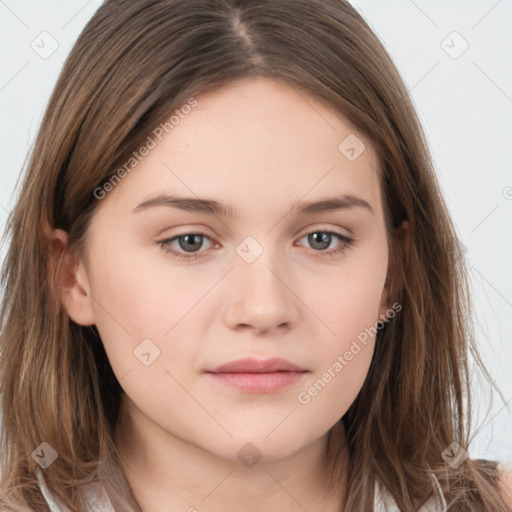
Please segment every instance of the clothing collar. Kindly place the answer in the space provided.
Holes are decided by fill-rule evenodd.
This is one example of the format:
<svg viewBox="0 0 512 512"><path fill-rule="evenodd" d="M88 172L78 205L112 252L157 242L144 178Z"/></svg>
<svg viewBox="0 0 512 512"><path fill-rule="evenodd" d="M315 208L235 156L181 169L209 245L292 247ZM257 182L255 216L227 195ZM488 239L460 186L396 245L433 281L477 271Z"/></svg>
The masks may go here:
<svg viewBox="0 0 512 512"><path fill-rule="evenodd" d="M390 493L377 476L376 475L373 512L401 512ZM446 512L447 508L447 504L438 480L433 472L429 471L429 475L431 479L434 493L429 500L421 506L418 512Z"/></svg>
<svg viewBox="0 0 512 512"><path fill-rule="evenodd" d="M98 484L91 484L85 488L85 494L88 507L85 512L115 512L113 507L104 489ZM395 501L380 480L376 476L373 512L400 512L400 511ZM447 508L447 504L437 479L431 471L430 475L432 482L434 491L433 495L417 512L446 512ZM56 496L51 493L46 484L41 470L38 466L36 473L42 493L48 505L51 512L71 512Z"/></svg>
<svg viewBox="0 0 512 512"><path fill-rule="evenodd" d="M86 486L84 491L87 504L87 509L83 512L115 512L113 507L104 489L97 483ZM36 470L36 474L41 491L48 505L51 512L72 512L58 498L58 497L52 494L46 485L42 471L39 466Z"/></svg>

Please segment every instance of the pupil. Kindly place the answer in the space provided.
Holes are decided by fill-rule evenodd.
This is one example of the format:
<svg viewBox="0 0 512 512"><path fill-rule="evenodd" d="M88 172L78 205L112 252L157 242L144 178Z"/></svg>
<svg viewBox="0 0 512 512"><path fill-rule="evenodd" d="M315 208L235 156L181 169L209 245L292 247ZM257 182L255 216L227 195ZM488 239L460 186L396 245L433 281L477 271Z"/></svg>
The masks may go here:
<svg viewBox="0 0 512 512"><path fill-rule="evenodd" d="M319 249L323 249L327 248L330 244L331 239L331 235L329 233L321 232L317 232L309 235L309 242L313 248ZM315 246L315 244L320 244L320 246Z"/></svg>
<svg viewBox="0 0 512 512"><path fill-rule="evenodd" d="M202 236L200 235L196 235L192 234L194 235L185 235L179 238L179 244L182 249L186 251L192 248L193 249L197 249L201 247L201 240ZM186 240L185 245L182 242L182 240ZM196 247L193 246L196 245Z"/></svg>

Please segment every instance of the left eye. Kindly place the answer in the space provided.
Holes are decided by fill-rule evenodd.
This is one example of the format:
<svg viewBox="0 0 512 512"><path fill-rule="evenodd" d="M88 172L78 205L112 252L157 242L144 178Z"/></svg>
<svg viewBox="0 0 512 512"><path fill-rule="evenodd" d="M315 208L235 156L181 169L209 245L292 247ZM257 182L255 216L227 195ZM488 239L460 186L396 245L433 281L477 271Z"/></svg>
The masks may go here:
<svg viewBox="0 0 512 512"><path fill-rule="evenodd" d="M203 233L187 233L157 242L163 248L166 253L170 253L179 259L194 259L200 256L204 251L199 251L203 246L204 239L208 239L213 244L212 238ZM299 240L307 239L308 243L311 244L312 248L322 256L333 256L339 253L343 253L354 243L353 239L332 231L324 231L318 230L303 235ZM337 248L327 250L336 239L341 242ZM172 245L178 241L178 247Z"/></svg>
<svg viewBox="0 0 512 512"><path fill-rule="evenodd" d="M332 241L335 241L336 238L345 242L349 242L349 239L337 233L326 231L314 231L303 236L300 240L306 238L309 244L312 244L312 248L317 249L322 252L330 246Z"/></svg>

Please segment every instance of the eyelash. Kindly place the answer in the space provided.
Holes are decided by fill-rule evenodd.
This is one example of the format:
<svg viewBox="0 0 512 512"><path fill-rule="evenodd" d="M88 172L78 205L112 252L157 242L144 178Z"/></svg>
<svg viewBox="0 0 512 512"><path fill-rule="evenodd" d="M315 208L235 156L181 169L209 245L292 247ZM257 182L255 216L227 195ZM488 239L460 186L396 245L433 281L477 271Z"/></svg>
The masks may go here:
<svg viewBox="0 0 512 512"><path fill-rule="evenodd" d="M338 248L329 250L316 250L315 252L319 253L323 257L334 257L340 254L344 254L347 250L353 246L354 239L333 231L321 230L314 230L303 235L299 238L303 238L308 235L316 233L322 233L336 236L341 242L340 246ZM197 235L211 240L211 237L201 232L188 232L190 233L185 233L157 242L162 248L166 254L170 254L179 259L191 261L203 256L201 252L190 253L186 255L183 253L171 248L166 250L165 246L166 246L175 240L188 235Z"/></svg>

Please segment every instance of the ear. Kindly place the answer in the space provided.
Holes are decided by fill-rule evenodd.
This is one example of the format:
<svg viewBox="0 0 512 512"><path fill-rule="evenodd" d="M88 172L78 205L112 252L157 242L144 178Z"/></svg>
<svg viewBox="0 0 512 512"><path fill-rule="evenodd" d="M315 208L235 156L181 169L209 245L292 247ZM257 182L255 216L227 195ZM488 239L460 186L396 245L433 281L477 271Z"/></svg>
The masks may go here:
<svg viewBox="0 0 512 512"><path fill-rule="evenodd" d="M53 269L51 274L55 276L55 287L62 305L72 320L80 325L86 326L95 324L94 311L92 305L92 297L90 293L89 279L82 258L72 255L68 249L68 235L64 230L50 228L49 224L43 224L43 231L48 244L49 262Z"/></svg>
<svg viewBox="0 0 512 512"><path fill-rule="evenodd" d="M386 313L397 299L399 292L403 284L402 273L402 267L408 258L409 250L409 222L405 220L394 230L392 241L392 250L389 258L388 271L382 297L381 305L379 311L381 321L387 317Z"/></svg>

